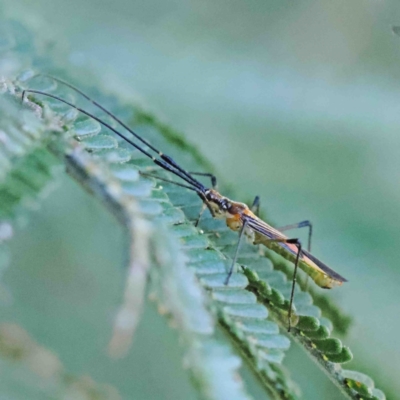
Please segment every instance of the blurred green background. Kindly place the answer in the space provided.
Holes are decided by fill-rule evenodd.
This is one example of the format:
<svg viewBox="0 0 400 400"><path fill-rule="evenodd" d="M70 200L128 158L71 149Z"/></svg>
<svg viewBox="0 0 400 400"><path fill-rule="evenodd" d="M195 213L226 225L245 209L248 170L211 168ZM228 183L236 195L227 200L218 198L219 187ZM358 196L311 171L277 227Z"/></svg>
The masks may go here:
<svg viewBox="0 0 400 400"><path fill-rule="evenodd" d="M400 38L392 34L390 26L400 24L400 3L393 1L361 0L290 1L257 0L243 1L149 1L39 0L2 0L3 15L21 20L70 48L68 69L78 74L82 66L101 81L104 88L136 101L182 132L208 156L222 180L234 184L248 201L258 193L268 217L279 226L309 218L314 224L313 252L348 279L349 283L329 294L355 319L352 329L344 341L353 351L356 360L349 366L371 375L388 394L400 391L399 303L400 149ZM5 275L15 302L0 312L3 318L17 318L38 341L54 349L72 372L89 374L97 380L115 385L124 397L142 400L195 398L181 365L177 340L149 305L134 348L128 358L117 362L109 361L105 354L113 313L120 300L124 271L114 264L122 255L123 242L121 229L111 216L106 216L68 177L62 177L64 184L47 199L40 212L31 216L36 235L22 229L12 244L12 267ZM294 345L285 361L308 399L340 399L340 394ZM85 350L78 354L71 350L75 345ZM89 244L81 240L90 236Z"/></svg>

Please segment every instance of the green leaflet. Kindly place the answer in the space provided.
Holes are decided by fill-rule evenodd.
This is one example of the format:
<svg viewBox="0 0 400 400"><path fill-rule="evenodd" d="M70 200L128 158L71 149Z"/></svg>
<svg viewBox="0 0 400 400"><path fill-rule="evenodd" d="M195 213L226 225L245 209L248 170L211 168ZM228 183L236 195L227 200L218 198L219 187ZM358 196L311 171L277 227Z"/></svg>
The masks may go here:
<svg viewBox="0 0 400 400"><path fill-rule="evenodd" d="M0 105L0 127L2 139L2 146L0 150L0 202L2 206L0 210L0 219L11 218L18 213L18 207L33 207L38 195L53 177L54 173L54 168L57 163L56 158L43 146L50 140L45 125L40 123L28 112L19 113L13 104L15 99L7 95L2 97Z"/></svg>

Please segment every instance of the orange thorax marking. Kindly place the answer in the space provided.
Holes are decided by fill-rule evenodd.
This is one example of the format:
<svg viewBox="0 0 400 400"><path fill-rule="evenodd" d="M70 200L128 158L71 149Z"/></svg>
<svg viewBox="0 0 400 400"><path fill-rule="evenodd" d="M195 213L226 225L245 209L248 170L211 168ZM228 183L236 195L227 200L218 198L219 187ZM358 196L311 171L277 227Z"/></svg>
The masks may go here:
<svg viewBox="0 0 400 400"><path fill-rule="evenodd" d="M226 218L226 223L229 228L235 231L239 230L243 224L242 220L241 219L241 214L237 213L238 214L230 215L232 216Z"/></svg>
<svg viewBox="0 0 400 400"><path fill-rule="evenodd" d="M254 216L254 215L245 204L236 202L232 202L229 211L229 215L226 219L226 223L229 228L235 231L239 230L243 225L242 215L245 214L245 215Z"/></svg>

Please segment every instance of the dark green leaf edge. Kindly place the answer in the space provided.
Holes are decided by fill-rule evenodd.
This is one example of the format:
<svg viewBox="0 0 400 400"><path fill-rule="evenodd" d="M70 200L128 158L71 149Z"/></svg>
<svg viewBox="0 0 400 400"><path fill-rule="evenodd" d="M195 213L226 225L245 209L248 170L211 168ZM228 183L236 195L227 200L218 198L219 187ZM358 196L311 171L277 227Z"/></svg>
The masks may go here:
<svg viewBox="0 0 400 400"><path fill-rule="evenodd" d="M312 296L314 305L318 306L322 310L323 316L331 320L335 331L339 335L344 336L348 333L353 321L352 317L344 312L335 302L332 298L323 293L312 284L310 280L305 276L301 276L297 279L297 283L303 292L307 292ZM293 273L293 266L285 260L269 251L268 250L267 255L273 263L275 269L284 273L289 280Z"/></svg>
<svg viewBox="0 0 400 400"><path fill-rule="evenodd" d="M358 380L348 377L349 371L343 370L340 365L352 360L352 354L349 348L343 345L339 339L331 337L332 325L326 318L321 318L319 309L311 304L311 298L298 289L295 294L295 305L297 310L298 320L297 325L293 327L290 334L322 368L330 378L349 398L358 399L361 394L366 399L385 398L383 392L375 388L373 380L365 375L355 371L350 371ZM251 267L244 266L245 258L251 258L252 250L248 249L249 253L241 258L243 271L249 280L248 289L257 295L258 300L268 307L274 320L284 329L287 325L288 298L290 291L291 282L286 280L286 276L282 274L281 278L273 277L264 265L252 263ZM271 273L274 269L271 260Z"/></svg>

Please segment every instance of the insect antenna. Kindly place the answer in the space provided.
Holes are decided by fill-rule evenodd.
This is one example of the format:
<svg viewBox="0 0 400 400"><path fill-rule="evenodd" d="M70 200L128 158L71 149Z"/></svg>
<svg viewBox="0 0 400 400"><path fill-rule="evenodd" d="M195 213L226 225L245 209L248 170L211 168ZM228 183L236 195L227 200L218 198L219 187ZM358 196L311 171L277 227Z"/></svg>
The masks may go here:
<svg viewBox="0 0 400 400"><path fill-rule="evenodd" d="M101 119L81 108L55 95L37 90L27 89L22 92L22 102L25 98L27 93L33 93L49 97L61 102L75 109L79 112L95 120L113 132L118 136L124 140L150 159L157 165L169 172L179 177L195 189L198 194L204 194L206 188L198 181L193 178L181 168L176 167L174 164L169 163L164 159L157 159L147 151L120 132ZM139 135L135 134L135 137L140 137Z"/></svg>
<svg viewBox="0 0 400 400"><path fill-rule="evenodd" d="M128 125L106 108L93 99L88 95L73 85L58 78L45 74L37 74L30 79L33 79L34 77L43 76L49 78L59 83L68 87L78 93L86 99L104 112L123 127L136 138L156 153L157 153L160 158L168 164L172 166L184 175L190 180L194 182L199 183L196 179L194 179L190 173L181 167L169 156L164 154L150 143L131 129Z"/></svg>

